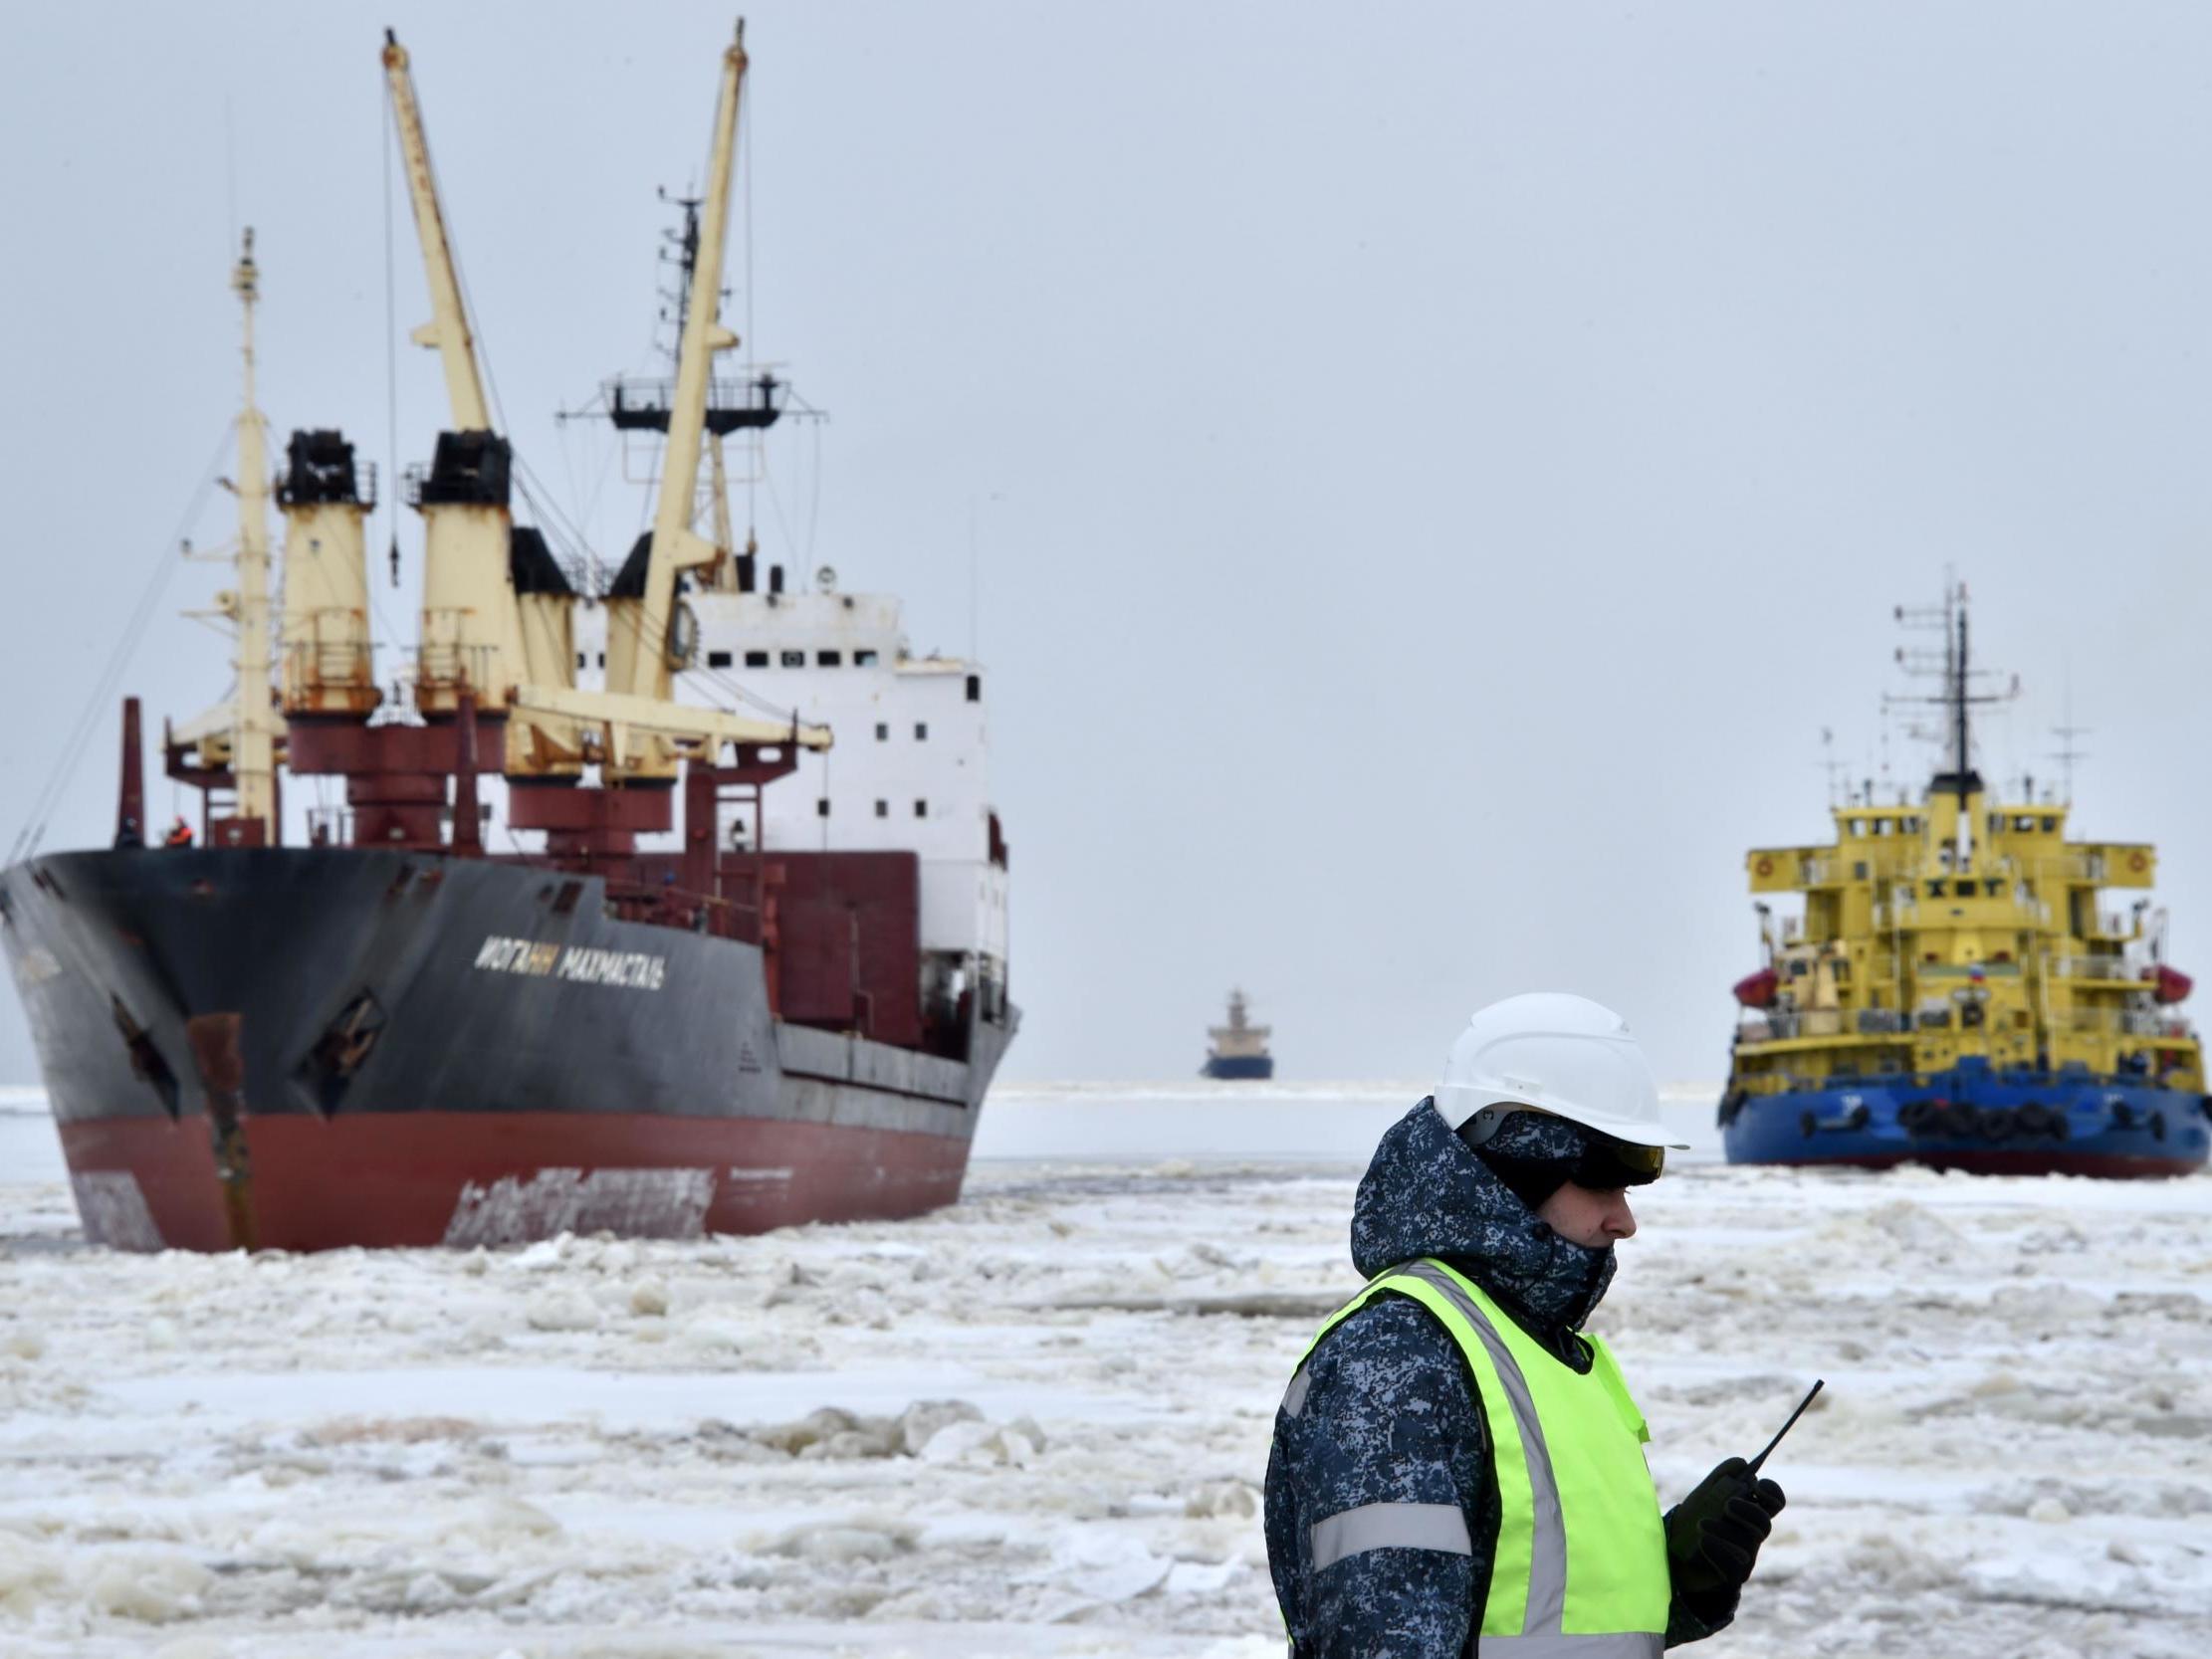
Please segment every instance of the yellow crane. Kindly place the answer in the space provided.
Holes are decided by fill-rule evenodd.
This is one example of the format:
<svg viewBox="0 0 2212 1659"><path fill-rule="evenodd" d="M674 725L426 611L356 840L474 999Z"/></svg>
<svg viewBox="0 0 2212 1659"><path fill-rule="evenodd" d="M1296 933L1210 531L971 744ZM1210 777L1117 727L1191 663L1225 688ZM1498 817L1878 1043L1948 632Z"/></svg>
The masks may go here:
<svg viewBox="0 0 2212 1659"><path fill-rule="evenodd" d="M565 590L545 595L529 630L511 567L517 539L510 507L511 454L507 441L493 430L457 268L436 184L408 54L388 30L382 56L432 308L432 319L413 331L412 339L440 352L452 425L439 434L431 467L415 486L414 502L425 521L423 589L416 686L417 707L428 718L452 717L465 690L473 695L480 717L503 718L514 687L524 682L568 682L571 645Z"/></svg>
<svg viewBox="0 0 2212 1659"><path fill-rule="evenodd" d="M426 715L451 714L465 685L484 714L507 717L506 772L517 778L573 776L585 762L599 764L603 783L669 783L687 755L711 759L724 744L783 743L827 748L830 733L679 705L673 701L677 575L715 560L717 548L691 528L713 353L738 342L716 319L739 95L746 61L740 38L725 52L701 262L683 337L657 511L638 590L610 597L607 691L576 690L566 602L535 606L538 595L519 596L510 558L513 531L507 506L509 448L491 429L471 329L439 199L407 54L388 31L383 56L434 314L412 337L440 351L455 428L443 434L419 504L426 517L425 583L418 699Z"/></svg>

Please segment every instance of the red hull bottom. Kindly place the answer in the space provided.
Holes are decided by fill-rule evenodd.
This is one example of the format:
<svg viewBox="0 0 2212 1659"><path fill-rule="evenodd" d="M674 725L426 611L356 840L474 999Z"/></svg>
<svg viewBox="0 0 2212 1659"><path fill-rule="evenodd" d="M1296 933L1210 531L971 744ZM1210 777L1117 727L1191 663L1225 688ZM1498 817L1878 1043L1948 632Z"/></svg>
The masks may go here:
<svg viewBox="0 0 2212 1659"><path fill-rule="evenodd" d="M92 1242L132 1249L283 1249L500 1244L604 1228L631 1236L695 1237L705 1233L757 1233L799 1222L902 1218L956 1201L969 1155L965 1138L774 1120L625 1115L425 1112L246 1119L247 1175L225 1186L204 1121L133 1118L63 1125L61 1138Z"/></svg>

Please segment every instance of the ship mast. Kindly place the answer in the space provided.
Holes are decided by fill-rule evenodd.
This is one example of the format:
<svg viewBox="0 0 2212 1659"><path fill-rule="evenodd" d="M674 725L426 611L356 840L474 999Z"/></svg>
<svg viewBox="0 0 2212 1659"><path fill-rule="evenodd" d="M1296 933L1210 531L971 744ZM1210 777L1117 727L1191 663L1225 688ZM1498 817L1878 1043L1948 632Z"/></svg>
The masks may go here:
<svg viewBox="0 0 2212 1659"><path fill-rule="evenodd" d="M258 824L263 845L275 844L275 766L276 725L271 703L269 481L265 419L256 405L254 311L258 297L258 270L253 258L253 231L245 229L240 257L231 282L242 303L243 405L237 422L239 532L235 556L237 583L234 619L236 630L233 759L236 792L234 814L238 820Z"/></svg>
<svg viewBox="0 0 2212 1659"><path fill-rule="evenodd" d="M1903 627L1940 632L1943 642L1942 654L1898 649L1895 660L1909 676L1940 680L1940 693L1930 696L1884 695L1885 706L1914 705L1940 707L1945 722L1939 734L1920 729L1913 734L1923 737L1938 736L1946 750L1947 769L1939 771L1930 782L1930 792L1955 795L1962 809L1970 796L1980 793L1984 784L1972 765L1971 710L1976 706L2005 702L2018 695L2017 678L2004 692L1976 692L1973 676L1991 673L1971 666L1967 590L1964 582L1948 581L1939 607L1895 607L1894 618Z"/></svg>
<svg viewBox="0 0 2212 1659"><path fill-rule="evenodd" d="M1966 779L1970 769L1968 677L1969 673L1969 636L1967 611L1961 586L1955 608L1955 641L1952 652L1952 671L1947 688L1953 737L1953 777L1962 801L1968 792Z"/></svg>

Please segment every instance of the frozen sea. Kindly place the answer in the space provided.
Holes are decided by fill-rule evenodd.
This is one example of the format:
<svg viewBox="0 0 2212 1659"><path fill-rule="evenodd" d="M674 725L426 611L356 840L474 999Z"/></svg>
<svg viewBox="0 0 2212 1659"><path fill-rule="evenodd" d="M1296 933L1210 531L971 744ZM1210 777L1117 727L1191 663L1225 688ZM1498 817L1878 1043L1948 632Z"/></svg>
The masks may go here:
<svg viewBox="0 0 2212 1659"><path fill-rule="evenodd" d="M1357 1169L1411 1087L1084 1086L1000 1090L987 1108L965 1202L928 1218L682 1245L571 1237L511 1251L131 1258L83 1247L40 1097L0 1090L0 1655L358 1659L1079 1655L1271 1659L1281 1651L1256 1512L1271 1412L1316 1320L1354 1286L1345 1232ZM1728 1169L1715 1156L1706 1091L1672 1103L1700 1147L1637 1202L1644 1225L1596 1322L1615 1342L1654 1426L1653 1467L1669 1502L1720 1456L1754 1450L1816 1374L1829 1386L1772 1466L1791 1494L1737 1626L1704 1649L1724 1655L2189 1656L2212 1645L2212 1178L2153 1184Z"/></svg>

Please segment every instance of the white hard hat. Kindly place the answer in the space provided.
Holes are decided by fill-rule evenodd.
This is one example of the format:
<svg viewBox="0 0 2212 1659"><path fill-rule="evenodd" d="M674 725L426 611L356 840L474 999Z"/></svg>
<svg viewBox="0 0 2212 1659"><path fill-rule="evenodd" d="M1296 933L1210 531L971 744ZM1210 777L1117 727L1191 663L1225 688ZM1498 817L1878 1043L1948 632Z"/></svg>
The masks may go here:
<svg viewBox="0 0 2212 1659"><path fill-rule="evenodd" d="M1574 994L1541 992L1516 995L1478 1010L1453 1045L1435 1101L1438 1112L1455 1132L1488 1107L1521 1107L1550 1113L1634 1145L1687 1147L1687 1142L1671 1140L1660 1120L1658 1089L1648 1062L1623 1017L1591 1000Z"/></svg>

